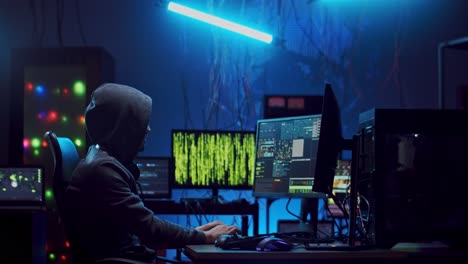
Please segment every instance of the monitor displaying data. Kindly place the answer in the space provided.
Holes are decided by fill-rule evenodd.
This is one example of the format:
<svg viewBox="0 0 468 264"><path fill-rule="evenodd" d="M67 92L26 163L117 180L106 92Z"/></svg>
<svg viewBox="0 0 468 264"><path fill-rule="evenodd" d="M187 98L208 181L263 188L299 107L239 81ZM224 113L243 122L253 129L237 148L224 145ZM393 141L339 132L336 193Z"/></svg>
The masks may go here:
<svg viewBox="0 0 468 264"><path fill-rule="evenodd" d="M44 197L43 194L44 190L43 177L44 172L42 167L30 166L2 166L0 169L0 206L42 206Z"/></svg>
<svg viewBox="0 0 468 264"><path fill-rule="evenodd" d="M258 120L256 131L256 145L253 194L257 197L295 197L326 198L332 195L333 185L338 154L341 150L343 142L341 127L340 109L335 95L329 83L325 87L321 114L284 117Z"/></svg>
<svg viewBox="0 0 468 264"><path fill-rule="evenodd" d="M140 175L138 181L141 187L140 194L144 198L171 198L172 192L173 168L173 162L171 157L138 157L135 161L140 171Z"/></svg>
<svg viewBox="0 0 468 264"><path fill-rule="evenodd" d="M259 120L257 124L256 150L255 169L254 195L262 197L306 196L327 196L317 192L313 189L314 185L321 123L321 115L309 115L305 116L290 117Z"/></svg>
<svg viewBox="0 0 468 264"><path fill-rule="evenodd" d="M175 165L175 175L174 188L190 188L211 189L216 191L218 189L240 189L251 190L253 185L253 175L255 152L255 132L250 131L197 130L172 130L172 149Z"/></svg>

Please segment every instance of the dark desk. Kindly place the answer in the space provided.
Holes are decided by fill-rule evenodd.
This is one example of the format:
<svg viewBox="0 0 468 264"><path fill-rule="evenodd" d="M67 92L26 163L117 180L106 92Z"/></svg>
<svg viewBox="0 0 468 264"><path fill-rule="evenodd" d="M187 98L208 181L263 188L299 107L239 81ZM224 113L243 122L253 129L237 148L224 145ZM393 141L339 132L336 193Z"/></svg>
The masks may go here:
<svg viewBox="0 0 468 264"><path fill-rule="evenodd" d="M210 264L219 263L226 264L235 263L250 264L248 263L263 264L288 263L288 264L303 263L344 263L378 263L394 263L407 258L408 253L399 251L385 250L342 251L312 251L299 248L286 252L263 252L239 250L225 250L218 248L213 245L191 245L184 248L184 254L196 264Z"/></svg>
<svg viewBox="0 0 468 264"><path fill-rule="evenodd" d="M457 250L429 247L422 248L409 244L405 244L389 249L354 250L348 251L314 251L306 250L302 247L286 252L262 252L239 250L225 250L218 248L213 245L190 245L184 248L184 254L196 264L212 264L216 263L229 264L233 263L250 264L266 264L285 263L289 264L322 263L328 264L343 263L370 264L403 263L407 264L414 263L466 263L467 257L467 250Z"/></svg>
<svg viewBox="0 0 468 264"><path fill-rule="evenodd" d="M156 215L161 214L204 215L231 215L252 216L253 220L253 231L254 235L258 235L259 221L259 207L257 202L253 204L236 202L226 203L204 203L200 206L202 210L198 210L196 206L192 206L192 208L183 203L164 201L146 199L144 202L147 207L153 211ZM242 218L242 226L241 228L244 234L248 235L248 219Z"/></svg>

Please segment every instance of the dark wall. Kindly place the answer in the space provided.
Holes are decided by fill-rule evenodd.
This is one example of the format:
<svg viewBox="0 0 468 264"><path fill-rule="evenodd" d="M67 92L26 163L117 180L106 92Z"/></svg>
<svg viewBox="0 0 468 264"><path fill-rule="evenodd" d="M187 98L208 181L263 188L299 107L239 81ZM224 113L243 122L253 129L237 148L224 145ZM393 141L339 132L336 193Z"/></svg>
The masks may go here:
<svg viewBox="0 0 468 264"><path fill-rule="evenodd" d="M4 127L9 123L10 69L11 49L17 47L102 46L113 56L115 61L115 81L136 87L153 97L154 106L151 123L152 131L147 142L145 155L170 155L170 130L174 128L205 128L254 130L255 121L263 116L263 94L322 94L325 81L332 83L342 110L344 136L351 137L356 131L359 113L372 107L437 108L437 47L440 42L468 35L468 20L464 12L468 9L468 2L461 0L435 1L427 0L361 0L263 1L259 0L203 1L189 1L194 5L233 18L272 33L285 41L280 45L267 45L216 29L169 12L155 0L100 0L64 1L63 9L57 9L56 1L1 0L0 8L0 120L4 128L0 130L0 163L5 163L8 156L8 130ZM468 60L466 53L457 51L450 54L447 64L450 71L447 90L447 102L454 106L454 88L461 83L468 83L466 71ZM62 21L56 16L61 13ZM59 35L58 24L62 29Z"/></svg>

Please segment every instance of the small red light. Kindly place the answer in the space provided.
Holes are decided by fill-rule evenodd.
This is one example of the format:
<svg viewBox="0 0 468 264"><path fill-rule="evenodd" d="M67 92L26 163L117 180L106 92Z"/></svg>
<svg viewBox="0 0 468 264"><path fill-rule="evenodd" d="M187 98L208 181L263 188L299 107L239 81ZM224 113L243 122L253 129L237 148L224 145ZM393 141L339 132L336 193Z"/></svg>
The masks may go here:
<svg viewBox="0 0 468 264"><path fill-rule="evenodd" d="M62 261L66 261L67 259L68 258L64 255L61 255L61 259Z"/></svg>
<svg viewBox="0 0 468 264"><path fill-rule="evenodd" d="M78 122L81 124L85 124L85 119L84 115L80 115L78 118Z"/></svg>
<svg viewBox="0 0 468 264"><path fill-rule="evenodd" d="M33 90L33 84L31 82L27 82L26 85L26 87L27 91L32 92Z"/></svg>
<svg viewBox="0 0 468 264"><path fill-rule="evenodd" d="M70 247L70 243L67 241L66 240L65 245L68 249Z"/></svg>

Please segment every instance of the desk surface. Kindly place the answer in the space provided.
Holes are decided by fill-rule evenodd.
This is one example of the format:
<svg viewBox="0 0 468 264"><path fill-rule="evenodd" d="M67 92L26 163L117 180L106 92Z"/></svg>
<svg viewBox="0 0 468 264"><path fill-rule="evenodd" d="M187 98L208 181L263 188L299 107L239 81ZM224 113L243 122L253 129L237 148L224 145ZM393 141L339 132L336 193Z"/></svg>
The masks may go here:
<svg viewBox="0 0 468 264"><path fill-rule="evenodd" d="M413 263L421 261L425 263L465 263L468 259L468 248L450 248L438 243L399 243L391 249L380 249L327 251L325 250L306 250L302 245L290 251L284 252L262 252L242 250L224 250L213 245L189 245L184 248L184 254L188 257L196 264L208 264L217 263L228 264L235 263L248 264L252 263L259 264L288 263L286 264L307 263L324 263L328 264L335 263L357 263L361 264L366 263L377 263L381 264L388 263Z"/></svg>
<svg viewBox="0 0 468 264"><path fill-rule="evenodd" d="M283 252L262 252L242 250L224 250L213 245L190 245L184 248L184 254L188 257L195 263L220 263L224 264L233 263L240 263L244 264L251 263L286 263L290 264L297 263L308 263L325 261L328 263L333 263L338 262L343 263L344 260L354 263L373 263L377 260L382 264L381 260L387 261L391 263L398 259L402 260L408 257L408 252L394 251L387 249L357 250L345 251L306 250L302 246L291 251Z"/></svg>

